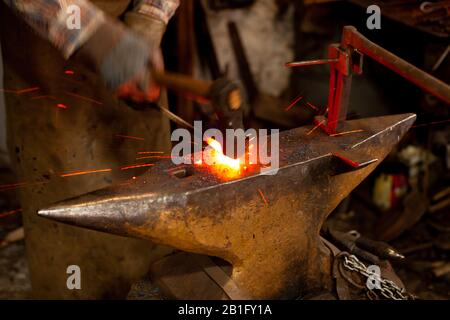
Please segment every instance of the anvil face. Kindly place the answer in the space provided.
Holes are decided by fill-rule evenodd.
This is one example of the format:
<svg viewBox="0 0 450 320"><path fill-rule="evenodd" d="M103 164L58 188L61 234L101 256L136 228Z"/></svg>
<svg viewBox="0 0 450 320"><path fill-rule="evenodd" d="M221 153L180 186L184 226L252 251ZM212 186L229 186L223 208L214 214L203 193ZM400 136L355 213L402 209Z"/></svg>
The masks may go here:
<svg viewBox="0 0 450 320"><path fill-rule="evenodd" d="M329 253L320 241L319 234L320 228L331 211L381 162L407 131L415 120L415 114L398 115L363 119L344 122L341 135L329 136L320 129L314 130L312 125L298 128L280 133L280 169L276 175L263 175L251 171L235 179L224 181L213 175L206 169L193 166L185 166L185 173L175 173L174 166L170 160L158 163L142 176L126 185L114 186L69 200L40 211L39 215L79 226L120 235L148 239L186 251L220 257L233 265L232 278L249 298L260 299L292 298L331 286Z"/></svg>

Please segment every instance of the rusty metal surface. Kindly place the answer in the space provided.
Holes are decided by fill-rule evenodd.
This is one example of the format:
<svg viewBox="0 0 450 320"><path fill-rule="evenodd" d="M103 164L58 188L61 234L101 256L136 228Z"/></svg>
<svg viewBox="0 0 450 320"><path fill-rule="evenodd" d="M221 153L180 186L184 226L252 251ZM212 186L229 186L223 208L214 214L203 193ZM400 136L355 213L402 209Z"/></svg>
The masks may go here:
<svg viewBox="0 0 450 320"><path fill-rule="evenodd" d="M204 167L184 166L184 178L173 174L174 166L170 160L160 162L143 175L128 183L105 189L63 202L46 209L39 211L39 215L70 224L125 236L148 239L186 251L220 257L233 265L232 278L243 292L256 299L291 298L332 287L330 272L330 255L319 239L319 231L328 214L376 167L411 126L415 119L414 113L348 121L343 123L343 130L354 133L331 136L310 126L302 127L280 133L280 169L276 175L262 175L256 170L246 172L238 178L226 181L215 176ZM353 154L358 161L352 161Z"/></svg>

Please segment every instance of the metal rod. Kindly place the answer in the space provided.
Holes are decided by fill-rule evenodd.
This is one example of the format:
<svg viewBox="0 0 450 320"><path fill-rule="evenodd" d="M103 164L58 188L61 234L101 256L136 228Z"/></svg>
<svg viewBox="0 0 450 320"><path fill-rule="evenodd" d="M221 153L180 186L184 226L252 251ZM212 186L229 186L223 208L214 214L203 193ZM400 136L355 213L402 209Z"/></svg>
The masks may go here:
<svg viewBox="0 0 450 320"><path fill-rule="evenodd" d="M344 49L351 47L366 55L405 78L422 89L442 100L450 105L450 86L442 81L434 77L402 59L376 44L367 39L352 26L345 26L344 28L341 46Z"/></svg>
<svg viewBox="0 0 450 320"><path fill-rule="evenodd" d="M312 60L295 62L290 62L285 64L286 67L300 67L316 65L330 64L337 63L338 61L338 59L320 59L316 60Z"/></svg>
<svg viewBox="0 0 450 320"><path fill-rule="evenodd" d="M160 111L164 114L171 120L175 122L177 124L193 130L194 130L194 127L186 121L172 112L166 108L157 104L159 105L157 105Z"/></svg>

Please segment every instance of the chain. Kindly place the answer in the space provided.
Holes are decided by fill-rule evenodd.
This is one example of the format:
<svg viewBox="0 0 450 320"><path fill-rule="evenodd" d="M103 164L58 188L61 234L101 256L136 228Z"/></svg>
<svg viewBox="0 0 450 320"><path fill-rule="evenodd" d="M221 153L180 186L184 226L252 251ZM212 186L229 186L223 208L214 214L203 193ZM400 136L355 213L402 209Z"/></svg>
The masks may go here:
<svg viewBox="0 0 450 320"><path fill-rule="evenodd" d="M382 296L387 299L398 300L404 300L413 299L412 295L406 292L406 290L397 286L394 282L387 279L381 278L380 274L368 271L368 267L367 267L354 255L347 254L343 256L343 266L348 270L357 272L365 277L369 279L369 277L381 285L376 288L371 289L367 287L368 291L376 296L375 289L379 290ZM372 295L369 295L370 298Z"/></svg>

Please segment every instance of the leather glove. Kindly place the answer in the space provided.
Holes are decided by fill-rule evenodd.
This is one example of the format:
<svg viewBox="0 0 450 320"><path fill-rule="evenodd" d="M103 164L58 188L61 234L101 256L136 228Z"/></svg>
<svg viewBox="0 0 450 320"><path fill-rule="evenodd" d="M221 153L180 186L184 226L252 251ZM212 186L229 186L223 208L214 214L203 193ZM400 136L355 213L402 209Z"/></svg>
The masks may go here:
<svg viewBox="0 0 450 320"><path fill-rule="evenodd" d="M166 29L166 24L161 20L154 17L144 15L138 12L130 11L125 14L124 20L125 24L147 41L155 46L160 47L161 41Z"/></svg>
<svg viewBox="0 0 450 320"><path fill-rule="evenodd" d="M158 70L164 70L164 64L162 54L160 47L161 41L166 29L166 25L162 20L133 11L130 11L125 14L124 20L125 24L142 37L150 46L159 48L155 50L153 60L153 67ZM118 97L130 98L134 101L141 101L145 100L140 91L136 83L128 83L118 89ZM151 88L154 90L158 90L159 88L156 84L150 83ZM161 91L157 91L154 93L158 95L157 100ZM151 82L151 77L149 81Z"/></svg>
<svg viewBox="0 0 450 320"><path fill-rule="evenodd" d="M156 101L159 97L160 87L153 82L151 76L152 68L159 69L163 69L163 62L159 46L159 42L153 41L149 41L143 37L132 31L119 22L111 19L106 19L106 21L85 43L74 55L79 58L100 74L108 88L116 92L119 97L129 99L139 103Z"/></svg>

